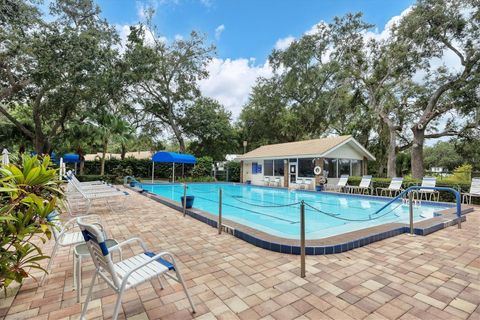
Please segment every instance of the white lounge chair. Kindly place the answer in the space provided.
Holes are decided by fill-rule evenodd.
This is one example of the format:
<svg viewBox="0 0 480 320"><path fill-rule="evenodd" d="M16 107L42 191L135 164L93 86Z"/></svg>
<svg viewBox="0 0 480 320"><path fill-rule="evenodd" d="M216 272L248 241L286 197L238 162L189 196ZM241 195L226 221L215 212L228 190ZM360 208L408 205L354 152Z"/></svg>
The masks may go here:
<svg viewBox="0 0 480 320"><path fill-rule="evenodd" d="M94 276L92 278L80 319L84 320L87 312L90 299L92 295L93 287L97 277L101 278L118 294L113 312L113 320L117 319L124 291L137 286L154 278L161 276L166 276L180 283L182 286L192 309L195 313L195 306L189 294L186 286L181 276L179 268L175 261L174 256L168 252L162 252L158 254L149 251L143 241L139 238L132 238L118 244L120 248L133 243L139 243L144 253L138 254L116 263L113 262L110 251L106 245L106 240L103 234L96 225L89 224L84 222L82 218L78 218L77 222L80 228L96 268ZM162 281L160 280L161 287L163 287ZM175 272L175 276L171 274Z"/></svg>
<svg viewBox="0 0 480 320"><path fill-rule="evenodd" d="M384 196L388 196L387 195L391 197L395 195L400 192L402 191L403 178L399 177L394 177L393 179L392 177L390 184L387 188L377 187L376 190L376 195Z"/></svg>
<svg viewBox="0 0 480 320"><path fill-rule="evenodd" d="M114 189L114 191L108 192L98 191L94 191L86 192L74 185L76 191L78 191L81 196L81 198L87 202L87 206L85 210L85 214L88 214L91 208L93 202L97 200L104 200L111 211L113 212L112 208L108 200L113 199L123 198L124 199L122 207L130 193L127 192L118 190L119 189ZM78 197L71 199L79 201Z"/></svg>
<svg viewBox="0 0 480 320"><path fill-rule="evenodd" d="M70 170L68 171L67 171L64 177L68 180L73 180L77 182L82 185L86 186L91 185L103 185L108 184L104 181L97 180L95 181L80 182L76 177L74 173Z"/></svg>
<svg viewBox="0 0 480 320"><path fill-rule="evenodd" d="M372 175L364 175L361 180L360 184L357 186L347 186L346 188L346 192L350 193L363 194L368 194L371 190Z"/></svg>
<svg viewBox="0 0 480 320"><path fill-rule="evenodd" d="M341 175L341 176L336 185L330 184L325 184L325 190L327 191L331 190L332 191L340 192L346 188L347 186L349 175Z"/></svg>
<svg viewBox="0 0 480 320"><path fill-rule="evenodd" d="M104 183L96 183L80 182L73 174L69 175L68 174L64 176L67 180L69 185L69 191L74 190L71 187L72 184L77 187L77 188L87 192L94 191L101 191L103 190L108 192L117 190L118 191L113 185Z"/></svg>
<svg viewBox="0 0 480 320"><path fill-rule="evenodd" d="M423 200L421 199L425 198L425 200L434 201L438 201L439 199L439 192L435 190L431 189L421 189L414 191L414 197L415 195L418 200ZM421 186L424 187L435 187L436 185L436 178L434 177L423 177Z"/></svg>
<svg viewBox="0 0 480 320"><path fill-rule="evenodd" d="M470 191L467 193L463 193L462 202L467 204L471 204L472 202L472 198L479 197L480 197L480 178L473 178L471 182L471 184Z"/></svg>

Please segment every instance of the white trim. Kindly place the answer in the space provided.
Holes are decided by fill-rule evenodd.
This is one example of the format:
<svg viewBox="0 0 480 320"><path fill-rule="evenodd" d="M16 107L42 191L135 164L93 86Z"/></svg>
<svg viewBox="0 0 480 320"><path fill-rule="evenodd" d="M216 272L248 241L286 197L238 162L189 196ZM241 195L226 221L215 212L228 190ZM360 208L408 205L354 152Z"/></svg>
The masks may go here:
<svg viewBox="0 0 480 320"><path fill-rule="evenodd" d="M342 146L350 142L354 142L356 146L360 148L361 150L362 151L367 154L367 155L370 159L368 160L372 160L375 161L376 159L373 155L364 148L357 140L352 137L350 137L350 138L341 143L334 147L321 154L320 157L328 158L328 154L332 152ZM346 159L348 158L344 158L334 157L337 158L342 159Z"/></svg>

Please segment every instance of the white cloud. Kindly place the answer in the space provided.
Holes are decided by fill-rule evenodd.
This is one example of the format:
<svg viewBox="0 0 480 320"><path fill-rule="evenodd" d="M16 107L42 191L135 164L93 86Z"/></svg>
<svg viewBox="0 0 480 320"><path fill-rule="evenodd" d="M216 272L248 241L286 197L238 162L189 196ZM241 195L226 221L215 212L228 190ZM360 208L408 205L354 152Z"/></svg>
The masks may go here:
<svg viewBox="0 0 480 320"><path fill-rule="evenodd" d="M232 112L234 118L236 119L240 113L242 108L247 101L252 87L258 77L271 77L273 72L267 61L264 65L255 65L255 60L242 58L238 59L225 59L214 58L207 67L209 74L208 78L200 81L199 85L201 90L204 95L213 98L217 100Z"/></svg>
<svg viewBox="0 0 480 320"><path fill-rule="evenodd" d="M275 49L282 50L286 50L295 39L295 37L291 36L287 36L289 37L282 38L277 40L277 41L275 44Z"/></svg>
<svg viewBox="0 0 480 320"><path fill-rule="evenodd" d="M125 51L128 38L128 36L130 33L130 27L134 26L135 25L131 25L125 24L127 25L115 25L115 29L116 28L120 38L120 44L119 49L122 53ZM149 45L153 45L154 43L154 35L150 30L146 30L144 38L146 44ZM167 38L163 36L162 36L158 38L158 41L167 43Z"/></svg>
<svg viewBox="0 0 480 320"><path fill-rule="evenodd" d="M215 37L217 41L220 40L221 35L225 29L225 28L224 24L222 24L218 26L215 30Z"/></svg>
<svg viewBox="0 0 480 320"><path fill-rule="evenodd" d="M402 11L400 15L394 16L388 21L381 32L380 33L377 27L377 29L373 31L369 31L365 33L365 38L367 39L384 40L391 36L391 32L395 25L399 23L403 17L407 15L412 10L411 6L406 9Z"/></svg>
<svg viewBox="0 0 480 320"><path fill-rule="evenodd" d="M213 0L200 0L200 3L206 7L211 7L213 4Z"/></svg>
<svg viewBox="0 0 480 320"><path fill-rule="evenodd" d="M178 34L176 34L174 38L177 42L178 41L185 39L184 38L182 35Z"/></svg>
<svg viewBox="0 0 480 320"><path fill-rule="evenodd" d="M326 21L321 20L321 21L314 25L308 30L304 33L307 35L312 35L318 32L318 29L321 27L328 27L328 23L324 22Z"/></svg>

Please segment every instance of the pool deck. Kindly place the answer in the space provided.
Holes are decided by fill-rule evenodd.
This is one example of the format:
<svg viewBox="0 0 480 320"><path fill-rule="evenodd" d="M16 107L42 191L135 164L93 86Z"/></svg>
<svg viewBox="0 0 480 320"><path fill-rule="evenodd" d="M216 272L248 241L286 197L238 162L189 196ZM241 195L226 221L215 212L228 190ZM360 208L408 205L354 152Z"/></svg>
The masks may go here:
<svg viewBox="0 0 480 320"><path fill-rule="evenodd" d="M110 235L119 240L137 236L143 237L153 251L168 250L177 256L183 274L197 307L197 313L193 316L188 309L188 303L179 284L175 284L162 290L157 279L125 292L120 319L211 319L274 319L278 320L303 319L480 319L480 207L475 207L460 230L454 225L425 236L412 236L402 234L339 254L307 257L307 276L303 279L299 277L299 257L265 250L227 234L218 235L217 230L162 204L131 191L131 198L122 209L112 214L105 208L94 209L96 213L101 215ZM72 290L73 265L71 249L61 249L53 264L52 273L42 288L33 279L26 280L10 306L0 300L0 318L13 319L78 319L82 305L76 302L76 292ZM94 286L94 298L89 307L88 319L110 319L116 295L102 281ZM91 261L83 261L83 300L94 269ZM124 258L132 255L140 249L124 250ZM43 247L48 253L54 243L50 242Z"/></svg>

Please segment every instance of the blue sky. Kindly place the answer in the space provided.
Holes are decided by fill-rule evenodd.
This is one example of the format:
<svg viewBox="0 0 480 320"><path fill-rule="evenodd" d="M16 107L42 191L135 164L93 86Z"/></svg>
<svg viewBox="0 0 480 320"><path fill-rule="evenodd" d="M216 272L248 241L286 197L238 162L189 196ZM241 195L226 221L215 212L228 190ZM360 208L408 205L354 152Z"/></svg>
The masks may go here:
<svg viewBox="0 0 480 320"><path fill-rule="evenodd" d="M348 12L363 12L366 20L376 25L381 30L391 17L398 15L414 2L409 0L335 0L256 0L131 0L97 0L104 16L112 23L121 25L133 24L139 20L138 12L143 7L153 5L157 10L154 21L162 35L170 39L178 35L187 36L191 30L196 30L207 34L209 40L217 46L218 58L255 58L258 63L263 63L268 56L278 39L290 36L299 36L321 20L331 21L334 16L342 15ZM223 25L224 27L219 38L215 38L215 29Z"/></svg>
<svg viewBox="0 0 480 320"><path fill-rule="evenodd" d="M293 39L298 38L322 21L330 22L336 16L341 16L349 12L363 12L366 21L375 25L370 34L381 37L385 35L384 29L414 3L410 0L255 0L96 0L102 11L102 15L119 30L121 37L125 40L131 26L142 20L142 14L147 7L154 7L156 11L153 21L162 37L171 42L177 36L187 37L192 30L206 34L208 43L214 44L217 48L217 56L208 64L209 77L198 83L203 95L216 99L232 112L232 120L236 119L244 106L258 77L270 77L273 71L268 63L268 56L274 47L285 48Z"/></svg>

